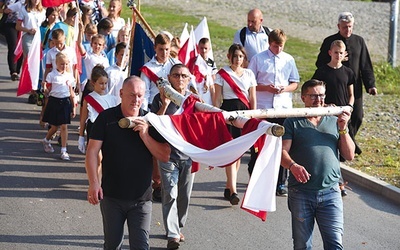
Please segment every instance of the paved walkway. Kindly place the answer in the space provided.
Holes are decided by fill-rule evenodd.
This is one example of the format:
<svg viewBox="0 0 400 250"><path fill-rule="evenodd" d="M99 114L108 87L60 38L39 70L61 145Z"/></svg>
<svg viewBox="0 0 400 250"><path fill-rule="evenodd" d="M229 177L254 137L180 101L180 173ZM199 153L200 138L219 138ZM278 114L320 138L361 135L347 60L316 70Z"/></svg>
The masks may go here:
<svg viewBox="0 0 400 250"><path fill-rule="evenodd" d="M78 122L76 118L70 127L69 151L71 158L71 162L64 162L59 159L59 147L55 146L56 153L50 154L44 153L40 141L45 135L45 131L39 127L38 122L40 107L27 103L27 96L16 97L17 83L10 81L6 59L6 47L0 43L0 53L4 59L0 61L0 249L102 249L102 225L99 206L92 206L85 200L87 187L87 182L84 167L84 156L77 150ZM290 218L286 198L277 197L277 211L268 214L267 222L263 222L236 206L232 207L228 202L222 199L225 178L223 169L207 170L204 165L196 176L187 226L182 230L187 239L180 249L255 249L292 249ZM344 244L347 249L400 249L399 233L400 229L400 206L382 195L388 192L385 183L372 187L380 193L379 195L362 186L372 184L362 175L357 174L348 179L353 190L349 194L344 200L345 218L345 227ZM151 249L164 249L166 245L165 234L162 224L161 208L159 203L154 203L151 233ZM246 165L249 156L245 154L238 181L239 194L242 198L248 179ZM314 237L314 249L323 249L320 235L317 232ZM126 239L124 249L128 249Z"/></svg>

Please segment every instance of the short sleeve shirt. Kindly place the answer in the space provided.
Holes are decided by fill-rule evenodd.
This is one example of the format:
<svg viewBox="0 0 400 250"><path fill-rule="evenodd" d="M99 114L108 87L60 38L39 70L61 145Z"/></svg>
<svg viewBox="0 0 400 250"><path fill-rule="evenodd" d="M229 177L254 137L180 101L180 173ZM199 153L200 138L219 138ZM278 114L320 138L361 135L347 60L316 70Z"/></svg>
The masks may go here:
<svg viewBox="0 0 400 250"><path fill-rule="evenodd" d="M337 122L337 117L333 116L324 116L318 125L315 126L305 118L286 118L284 122L285 133L282 138L284 140L291 140L292 142L289 154L295 162L305 167L307 171L311 174L310 179L307 183L300 183L290 174L287 186L305 190L319 190L332 187L333 185L337 185L340 177L340 169L338 145L339 136Z"/></svg>
<svg viewBox="0 0 400 250"><path fill-rule="evenodd" d="M123 200L151 200L151 187L153 163L152 159L152 155L140 137L138 132L136 132L131 129L124 129L119 127L118 122L123 116L121 109L121 105L105 110L99 114L92 128L90 135L90 139L102 141L102 153L103 157L102 164L102 187L105 196ZM166 142L164 138L157 132L154 127L150 127L149 132L150 136L159 142ZM139 116L144 116L146 112L140 109Z"/></svg>

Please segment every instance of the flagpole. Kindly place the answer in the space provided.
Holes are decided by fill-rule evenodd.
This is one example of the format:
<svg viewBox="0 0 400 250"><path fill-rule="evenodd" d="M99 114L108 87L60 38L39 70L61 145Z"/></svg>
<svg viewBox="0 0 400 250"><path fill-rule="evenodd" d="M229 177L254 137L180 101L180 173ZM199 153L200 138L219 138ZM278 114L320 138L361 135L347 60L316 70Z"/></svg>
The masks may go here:
<svg viewBox="0 0 400 250"><path fill-rule="evenodd" d="M234 126L239 128L243 128L245 124L250 118L236 115L236 111L230 112L222 110L209 104L203 103L196 101L195 107L198 111L207 112L222 112L226 123ZM159 78L157 82L157 86L164 89L166 97L168 98L177 105L181 106L186 98L171 87L170 83L164 78ZM271 135L279 137L284 134L284 127L280 125L264 121L262 122L267 123L270 125L265 133ZM132 128L136 126L135 120L138 117L127 117L120 119L118 123L121 128Z"/></svg>
<svg viewBox="0 0 400 250"><path fill-rule="evenodd" d="M154 31L152 30L150 26L144 18L136 7L137 6L133 5L133 8L132 8L134 12L139 18L148 31L151 35L153 39L157 36L156 35Z"/></svg>
<svg viewBox="0 0 400 250"><path fill-rule="evenodd" d="M240 116L244 117L253 118L278 118L301 117L327 116L340 115L345 111L352 112L352 108L349 106L340 106L318 107L299 108L285 109L266 109L246 110L228 111L224 111L214 106L204 103L199 102L199 104L196 103L196 107L199 111L204 112L220 112L222 111L230 114L233 117L230 119L235 119ZM171 87L170 83L166 79L160 78L157 83L159 87L164 88L167 99L168 98L176 104L176 105L181 106L185 98L175 90Z"/></svg>
<svg viewBox="0 0 400 250"><path fill-rule="evenodd" d="M326 116L339 115L345 111L352 112L352 107L348 106L322 107L296 108L288 109L262 109L250 110L224 111L218 108L208 104L199 102L196 102L195 106L197 110L204 112L223 112L225 118L227 122L233 125L237 124L241 129L248 118L277 118L300 117ZM160 78L157 83L159 88L164 88L165 93L167 98L172 99L170 100L180 107L185 99L185 97L180 94L172 88L170 84L166 79Z"/></svg>
<svg viewBox="0 0 400 250"><path fill-rule="evenodd" d="M129 55L128 64L129 62L128 69L128 74L131 75L132 60L134 47L134 36L136 24L136 15L134 11L133 11L135 3L133 1L129 0L127 3L127 5L131 10L132 8L132 23L130 31L130 40L128 46L129 51Z"/></svg>

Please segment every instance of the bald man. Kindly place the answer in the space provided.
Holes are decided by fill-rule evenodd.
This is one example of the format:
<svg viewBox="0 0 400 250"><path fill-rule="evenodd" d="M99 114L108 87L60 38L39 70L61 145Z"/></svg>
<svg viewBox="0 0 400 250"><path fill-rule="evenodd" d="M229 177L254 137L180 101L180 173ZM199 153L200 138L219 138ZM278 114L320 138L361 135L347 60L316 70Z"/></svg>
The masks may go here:
<svg viewBox="0 0 400 250"><path fill-rule="evenodd" d="M250 61L253 56L260 52L267 50L269 46L268 41L268 36L270 32L270 29L262 25L263 21L263 15L260 9L253 9L248 12L247 19L247 26L237 31L234 37L234 43L240 44L245 47L247 54L248 61Z"/></svg>
<svg viewBox="0 0 400 250"><path fill-rule="evenodd" d="M124 225L126 220L129 231L129 239L130 249L149 249L149 233L151 221L152 204L151 199L151 187L153 163L153 157L163 162L168 162L171 150L169 145L161 135L142 118L147 112L141 108L145 91L145 84L138 76L130 76L124 82L120 92L121 104L115 107L107 109L100 113L92 127L86 157L86 167L89 183L87 200L94 205L99 203L103 220L104 242L104 249L120 249L123 243L124 235ZM119 127L118 122L123 117L139 117L135 120L136 126L131 129L123 129ZM102 153L102 178L100 182L98 172L98 156L101 149Z"/></svg>

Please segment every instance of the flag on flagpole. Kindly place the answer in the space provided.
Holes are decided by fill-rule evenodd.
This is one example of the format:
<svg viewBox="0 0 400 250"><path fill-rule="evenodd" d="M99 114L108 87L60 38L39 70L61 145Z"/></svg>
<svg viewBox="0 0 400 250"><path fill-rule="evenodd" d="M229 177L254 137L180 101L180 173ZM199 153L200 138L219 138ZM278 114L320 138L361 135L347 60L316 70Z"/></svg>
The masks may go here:
<svg viewBox="0 0 400 250"><path fill-rule="evenodd" d="M41 43L40 32L36 32L32 41L30 49L26 58L24 59L22 67L21 75L17 92L17 96L19 96L28 93L32 90L37 90L39 79L40 67L40 63L37 62L41 60L42 54Z"/></svg>
<svg viewBox="0 0 400 250"><path fill-rule="evenodd" d="M198 53L197 52L197 47L194 32L192 27L190 32L189 37L179 51L178 56L178 58L183 64L188 65L190 59L196 57Z"/></svg>
<svg viewBox="0 0 400 250"><path fill-rule="evenodd" d="M208 53L208 57L213 60L214 60L213 54L211 41L210 34L206 17L205 16L195 29L194 32L197 46L201 38L208 38L210 42L210 49Z"/></svg>
<svg viewBox="0 0 400 250"><path fill-rule="evenodd" d="M75 52L77 61L76 67L78 71L78 74L81 75L82 73L82 56L79 50L79 46L77 44L79 34L79 30L80 14L78 11L75 16L74 27L74 29L73 34L74 34L72 46Z"/></svg>
<svg viewBox="0 0 400 250"><path fill-rule="evenodd" d="M166 116L159 116L150 112L145 116L148 120L156 129L170 144L183 153L189 156L193 161L205 164L209 166L225 166L230 164L238 159L254 144L260 140L262 146L258 157L242 203L241 208L265 221L266 220L267 212L276 210L276 199L275 195L277 178L279 171L282 143L281 137L276 137L269 135L265 135L266 131L272 124L262 120L254 119L250 119L245 125L246 134L232 140L224 135L223 131L227 130L221 111L216 113L200 113ZM208 135L213 133L213 137Z"/></svg>
<svg viewBox="0 0 400 250"><path fill-rule="evenodd" d="M155 54L153 41L150 39L143 29L140 24L136 23L135 26L134 36L133 49L132 47L133 52L131 64L131 75L135 75L140 76L140 71L139 69L146 63L152 59Z"/></svg>
<svg viewBox="0 0 400 250"><path fill-rule="evenodd" d="M188 40L190 35L188 29L187 30L188 23L185 23L183 30L180 37L180 44L182 47L184 43Z"/></svg>
<svg viewBox="0 0 400 250"><path fill-rule="evenodd" d="M281 153L282 141L280 138L265 134L258 138L254 145L259 148L259 153L245 194L242 203L241 208L265 221L267 216L267 211L276 211L276 204L275 195L281 157ZM242 130L242 134L245 134L265 125L259 119L250 119L245 125Z"/></svg>

